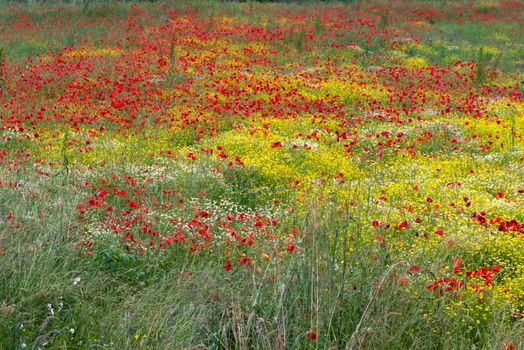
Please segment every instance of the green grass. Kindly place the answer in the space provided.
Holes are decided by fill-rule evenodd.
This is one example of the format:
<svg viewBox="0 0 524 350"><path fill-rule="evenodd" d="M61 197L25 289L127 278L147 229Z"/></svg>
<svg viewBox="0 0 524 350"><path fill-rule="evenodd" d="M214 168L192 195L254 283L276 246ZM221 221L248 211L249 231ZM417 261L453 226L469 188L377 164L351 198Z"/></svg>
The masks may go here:
<svg viewBox="0 0 524 350"><path fill-rule="evenodd" d="M23 4L1 3L0 28L6 39L0 46L0 63L5 60L13 79L39 57L90 41L96 47L106 41L106 30L136 11L135 5L151 15L137 20L140 35L149 24L165 25L167 9L196 16L204 36L215 30L225 15L240 25L258 26L258 14L280 11L299 16L305 8L311 16L285 28L275 61L282 74L279 89L294 87L312 105L335 93L347 107L340 119L295 113L292 118L225 116L213 135L197 142L198 129L208 127L206 114L195 127L174 128L153 124L151 116L139 115L134 129L123 132L120 124L96 124L72 128L67 117L39 124L21 123L26 130L0 129L0 349L18 349L520 349L524 348L524 318L518 316L524 259L521 233L500 233L495 224L477 224L471 214L486 209L489 218L524 221L519 192L524 174L518 112L522 100L487 101L496 107L477 120L464 112L442 114L423 109L420 120L390 122L358 104L374 98L399 109L406 101L388 102L388 92L373 92L373 86L405 87L367 68L395 68L411 57L422 58L410 62L448 66L458 60L476 62L471 92L479 93L485 85L498 84L493 72L510 71L510 78L518 81L523 47L515 24L450 23L436 21L419 39L391 50L387 39L351 36L306 42L309 31L318 35L329 33L318 13L332 5L342 12L341 4L321 3L292 4L183 1L157 4L105 2ZM218 87L235 78L236 70L222 72L224 80L210 88L211 73L178 72L177 37L166 32L154 62L164 54L170 66L163 81L156 65L146 78L153 83L136 90L138 95L158 83L166 94L183 91L184 83L194 80L191 88L228 98ZM427 290L430 283L448 276L466 280L465 271L453 272L459 256L469 269L502 265L502 272L493 277L494 285L478 293L470 286L459 291ZM167 238L182 229L205 249L178 242L155 250L162 238L149 236L148 228ZM392 10L375 13L379 31L398 30ZM116 80L109 68L120 56L88 66L97 74ZM12 37L6 29L23 14L34 24ZM325 45L351 41L363 49L340 51ZM376 143L394 141L418 154L413 156ZM209 224L216 238L207 244L196 228ZM57 100L48 99L50 109L72 114ZM494 133L499 137L489 153L481 148ZM110 191L99 206L88 203L103 190ZM10 96L0 95L0 111L8 111ZM367 6L359 0L343 5L347 11ZM122 239L126 229L138 238L136 245ZM339 144L333 131L347 131L349 138ZM238 240L228 228L244 238L253 233L255 243ZM140 49L141 42L121 43L126 50ZM327 70L345 66L336 75L316 69L324 64ZM362 73L363 88L347 77ZM348 143L359 138L348 155L341 144ZM165 110L180 112L175 98ZM281 91L258 92L268 100ZM317 81L297 77L318 72ZM27 100L36 114L40 101ZM9 83L0 70L0 89ZM223 46L242 43L240 35ZM266 26L280 26L268 15ZM54 22L76 25L55 29ZM450 2L432 1L446 10ZM244 257L252 258L252 266L240 262ZM467 281L484 284L478 275ZM147 129L135 132L143 119ZM187 102L192 117L199 112ZM489 3L477 11L490 13ZM95 88L109 89L112 81ZM39 96L48 96L50 91L43 89ZM234 267L223 268L229 259ZM263 84L274 83L271 75ZM226 48L216 44L216 53ZM30 137L38 130L40 139Z"/></svg>
<svg viewBox="0 0 524 350"><path fill-rule="evenodd" d="M434 273L424 269L419 276L407 272L414 263L430 267L434 262L431 257L418 256L414 261L399 260L389 253L386 244L372 243L360 235L370 213L332 200L332 205L316 208L305 202L304 216L293 219L303 234L302 253L286 256L285 262L277 259L267 263L257 262L253 269L237 269L234 273L226 272L204 253L190 255L184 248L139 254L130 253L110 236L100 236L94 255L86 255L81 248L71 249L76 237L81 237L80 229L74 221L74 209L62 204L78 201L79 193L68 178L45 179L22 173L19 178L25 180L19 188L2 191L0 207L14 213L19 227L4 223L0 236L1 245L11 248L0 255L0 298L4 302L0 342L7 349L50 341L47 347L75 349L98 348L112 349L129 348L192 348L204 344L213 348L272 348L280 346L287 348L376 348L387 342L389 349L452 348L468 349L474 346L501 348L504 341L513 340L517 344L524 339L521 323L512 321L503 309L489 317L489 326L475 327L472 334L461 320L470 318L468 309L459 309L457 317L450 317L450 307L457 301L450 296L439 300L426 294L414 284L408 289L399 284L398 276L407 275L411 283ZM324 329L314 344L308 340L308 331ZM46 201L34 201L33 194ZM472 295L471 304L477 303Z"/></svg>

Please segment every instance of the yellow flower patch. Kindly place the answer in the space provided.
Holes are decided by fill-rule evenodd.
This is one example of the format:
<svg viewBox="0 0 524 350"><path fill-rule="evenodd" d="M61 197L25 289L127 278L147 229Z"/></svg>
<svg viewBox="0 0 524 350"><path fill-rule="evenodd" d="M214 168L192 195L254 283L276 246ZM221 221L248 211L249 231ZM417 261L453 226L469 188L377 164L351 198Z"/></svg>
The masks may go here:
<svg viewBox="0 0 524 350"><path fill-rule="evenodd" d="M117 56L122 55L123 51L119 49L109 48L82 48L74 50L66 51L64 53L65 56L75 58L81 58L101 56Z"/></svg>

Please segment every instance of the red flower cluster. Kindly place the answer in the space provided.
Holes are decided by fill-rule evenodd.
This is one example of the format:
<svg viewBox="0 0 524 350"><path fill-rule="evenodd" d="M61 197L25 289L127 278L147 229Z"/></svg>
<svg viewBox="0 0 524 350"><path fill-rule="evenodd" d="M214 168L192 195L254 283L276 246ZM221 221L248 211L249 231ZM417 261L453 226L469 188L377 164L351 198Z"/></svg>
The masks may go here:
<svg viewBox="0 0 524 350"><path fill-rule="evenodd" d="M444 277L428 284L426 288L430 291L439 292L448 292L462 289L468 286L476 292L484 290L471 280L467 285L467 280L463 280L453 277ZM493 282L492 277L497 273L501 271L501 266L495 265L490 268L484 267L479 267L476 271L466 270L465 273L467 279L470 280L476 278L484 279L484 286L488 287L492 285ZM456 276L461 274L462 259L458 258L454 260L453 272Z"/></svg>
<svg viewBox="0 0 524 350"><path fill-rule="evenodd" d="M485 286L491 286L493 281L492 280L492 276L501 271L501 267L497 265L493 265L491 269L489 269L486 267L480 267L475 271L467 270L465 275L469 278L475 278L473 277L485 279L484 280L485 282ZM469 285L473 287L473 284Z"/></svg>
<svg viewBox="0 0 524 350"><path fill-rule="evenodd" d="M454 290L458 290L464 288L466 282L460 281L455 278L443 277L445 278L440 279L429 284L428 284L426 288L431 291L443 290L447 292Z"/></svg>
<svg viewBox="0 0 524 350"><path fill-rule="evenodd" d="M486 227L490 225L497 225L498 231L503 232L511 232L519 234L524 234L524 223L520 223L515 219L505 220L500 217L492 218L486 218L486 211L482 211L478 213L472 211L471 218L479 224Z"/></svg>

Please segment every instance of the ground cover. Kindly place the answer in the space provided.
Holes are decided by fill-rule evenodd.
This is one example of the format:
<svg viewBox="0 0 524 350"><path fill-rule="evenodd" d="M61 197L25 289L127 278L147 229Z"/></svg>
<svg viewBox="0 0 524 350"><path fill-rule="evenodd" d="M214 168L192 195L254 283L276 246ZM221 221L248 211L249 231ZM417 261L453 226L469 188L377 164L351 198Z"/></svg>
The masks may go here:
<svg viewBox="0 0 524 350"><path fill-rule="evenodd" d="M355 1L348 3L238 3L208 2L0 4L0 303L0 348L67 349L289 348L402 349L519 349L524 347L524 129L523 74L524 40L520 29L524 12L523 1Z"/></svg>

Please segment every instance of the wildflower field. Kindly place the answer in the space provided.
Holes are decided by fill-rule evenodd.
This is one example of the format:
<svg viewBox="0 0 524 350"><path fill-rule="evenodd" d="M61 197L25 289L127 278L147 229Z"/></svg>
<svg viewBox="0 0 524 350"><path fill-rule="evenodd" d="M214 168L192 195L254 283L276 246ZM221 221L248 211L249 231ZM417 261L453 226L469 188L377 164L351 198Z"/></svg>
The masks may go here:
<svg viewBox="0 0 524 350"><path fill-rule="evenodd" d="M291 3L162 1L158 2L0 2L0 349L524 349L524 1L507 0L457 1L370 1Z"/></svg>

